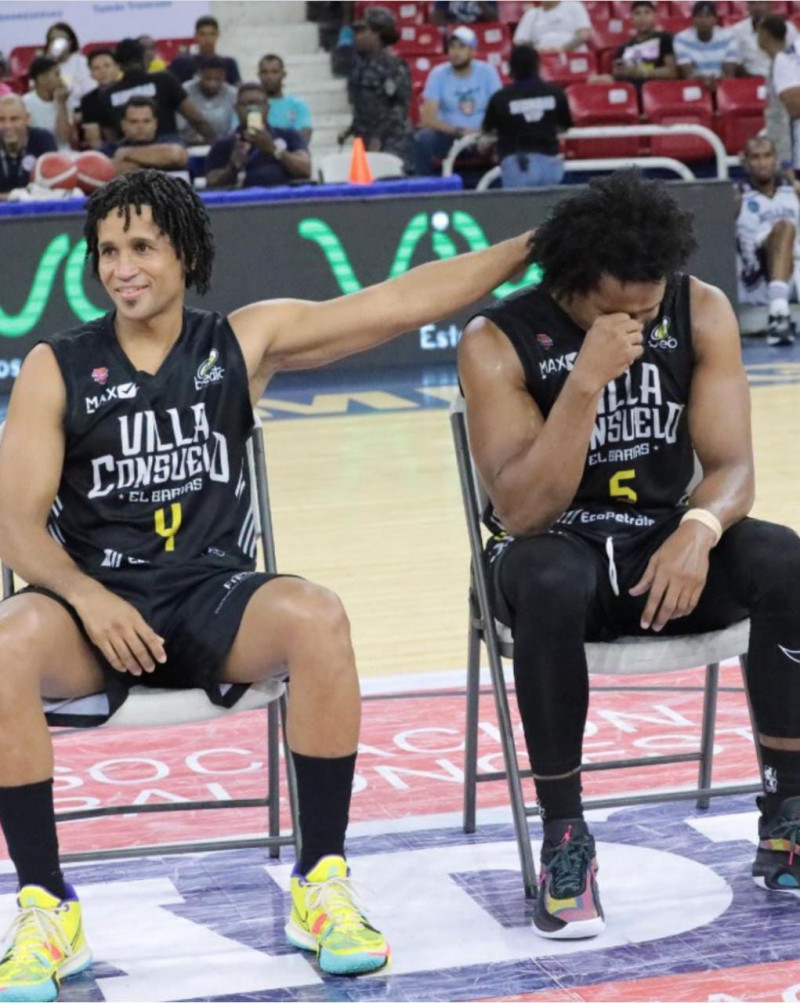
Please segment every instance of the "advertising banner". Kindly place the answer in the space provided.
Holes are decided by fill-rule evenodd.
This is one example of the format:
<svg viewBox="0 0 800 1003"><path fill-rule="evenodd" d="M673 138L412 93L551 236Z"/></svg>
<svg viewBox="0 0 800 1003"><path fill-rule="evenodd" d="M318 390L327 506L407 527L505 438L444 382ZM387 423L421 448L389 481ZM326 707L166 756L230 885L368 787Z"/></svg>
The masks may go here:
<svg viewBox="0 0 800 1003"><path fill-rule="evenodd" d="M401 274L417 264L480 248L535 226L565 194L561 190L537 192L444 193L409 197L329 200L221 206L211 208L217 251L211 292L201 299L190 293L188 302L225 313L251 301L280 297L325 300ZM86 266L81 214L8 217L0 221L0 245L4 264L0 286L0 392L7 392L25 354L39 338L96 317L109 307L105 294ZM689 267L694 273L735 297L734 243L729 184L722 182L679 183L673 189L683 205L693 213L700 246ZM470 311L440 322L426 325L382 347L338 363L340 367L357 368L453 361L461 328ZM532 266L522 278L496 289L490 302L509 295L536 282L538 270Z"/></svg>

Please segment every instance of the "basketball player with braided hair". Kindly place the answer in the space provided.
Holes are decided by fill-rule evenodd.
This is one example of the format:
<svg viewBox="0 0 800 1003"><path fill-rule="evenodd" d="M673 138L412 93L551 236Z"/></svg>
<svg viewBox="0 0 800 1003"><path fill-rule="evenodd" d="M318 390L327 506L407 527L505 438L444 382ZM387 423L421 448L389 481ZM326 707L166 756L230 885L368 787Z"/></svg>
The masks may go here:
<svg viewBox="0 0 800 1003"><path fill-rule="evenodd" d="M276 372L324 365L447 315L488 293L525 265L529 251L527 234L479 252L421 266L391 281L322 304L290 299L252 303L225 316L184 306L185 288L209 289L214 248L208 211L189 186L158 171L143 170L117 178L91 197L84 228L91 262L114 307L101 318L45 340L30 351L14 387L0 453L0 555L31 586L0 604L0 821L20 883L19 907L8 952L0 963L0 1000L55 1000L60 979L91 964L78 897L61 873L53 806L53 752L39 696L70 698L106 690L113 710L134 682L171 687L202 687L217 698L220 684L254 683L287 669L291 683L287 734L297 773L302 851L291 880L292 911L286 930L291 944L318 953L321 969L337 975L376 971L390 959L387 939L368 922L353 896L344 848L359 726L359 691L347 616L334 593L299 578L256 572L253 536L245 526L250 504L243 469L253 407Z"/></svg>

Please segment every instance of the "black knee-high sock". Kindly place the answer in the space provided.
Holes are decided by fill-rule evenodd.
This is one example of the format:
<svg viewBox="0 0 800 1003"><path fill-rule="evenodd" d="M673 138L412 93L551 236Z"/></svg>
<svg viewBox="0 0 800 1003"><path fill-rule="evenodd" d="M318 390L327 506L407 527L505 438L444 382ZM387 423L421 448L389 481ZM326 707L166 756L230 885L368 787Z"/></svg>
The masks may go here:
<svg viewBox="0 0 800 1003"><path fill-rule="evenodd" d="M355 767L356 754L334 758L313 757L292 753L297 780L301 841L301 855L297 868L302 875L311 870L318 860L327 855L343 855Z"/></svg>
<svg viewBox="0 0 800 1003"><path fill-rule="evenodd" d="M68 893L60 867L53 799L53 779L15 787L0 787L0 826L5 837L11 859L17 871L20 887L31 884L41 886L60 899L66 898Z"/></svg>
<svg viewBox="0 0 800 1003"><path fill-rule="evenodd" d="M763 779L766 796L766 809L768 815L772 815L784 799L800 796L800 751L775 750L759 743L763 770Z"/></svg>

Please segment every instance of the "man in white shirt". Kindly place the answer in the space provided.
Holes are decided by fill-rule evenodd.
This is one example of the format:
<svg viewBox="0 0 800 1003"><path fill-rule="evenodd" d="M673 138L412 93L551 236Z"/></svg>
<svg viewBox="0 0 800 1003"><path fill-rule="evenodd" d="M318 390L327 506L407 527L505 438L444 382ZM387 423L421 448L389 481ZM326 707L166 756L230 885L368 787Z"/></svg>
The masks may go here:
<svg viewBox="0 0 800 1003"><path fill-rule="evenodd" d="M770 15L762 20L758 28L758 38L760 47L770 59L770 70L767 78L768 100L779 100L787 112L789 120L789 133L792 151L791 167L794 171L795 179L800 168L800 53L795 45L787 45L788 29L784 19L776 15Z"/></svg>
<svg viewBox="0 0 800 1003"><path fill-rule="evenodd" d="M583 3L578 0L562 0L558 3L551 0L544 0L539 5L526 11L518 25L514 37L514 44L529 44L541 52L564 52L576 50L586 51L586 43L591 35L591 22Z"/></svg>
<svg viewBox="0 0 800 1003"><path fill-rule="evenodd" d="M730 64L730 70L737 76L768 76L770 69L770 58L758 45L758 28L762 21L772 13L772 0L755 0L747 3L748 17L730 27L733 42L725 61ZM798 37L798 31L791 22L787 22L786 42L791 45Z"/></svg>
<svg viewBox="0 0 800 1003"><path fill-rule="evenodd" d="M22 97L30 118L30 124L35 127L48 130L54 137L60 149L69 147L70 122L68 109L69 89L61 78L59 66L53 58L43 56L35 58L30 66L29 75L34 88Z"/></svg>
<svg viewBox="0 0 800 1003"><path fill-rule="evenodd" d="M755 136L747 142L742 159L748 177L737 193L736 243L739 303L769 305L767 337L770 345L791 345L795 339L789 311L790 292L796 300L798 257L797 234L800 221L800 201L792 186L779 175L775 146L767 136Z"/></svg>

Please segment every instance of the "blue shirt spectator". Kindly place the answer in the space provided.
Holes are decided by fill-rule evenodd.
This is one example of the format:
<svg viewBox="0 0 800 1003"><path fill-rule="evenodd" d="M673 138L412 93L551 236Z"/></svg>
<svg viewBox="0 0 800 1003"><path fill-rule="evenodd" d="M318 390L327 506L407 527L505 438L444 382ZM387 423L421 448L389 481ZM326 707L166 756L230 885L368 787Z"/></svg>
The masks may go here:
<svg viewBox="0 0 800 1003"><path fill-rule="evenodd" d="M709 0L699 0L694 5L692 13L693 26L676 34L673 43L674 52L681 77L699 79L713 87L715 83L723 74L723 64L728 61L737 50L735 39L730 30L719 27L715 4Z"/></svg>
<svg viewBox="0 0 800 1003"><path fill-rule="evenodd" d="M259 79L269 99L268 124L272 127L283 129L293 129L300 132L308 144L312 134L312 121L310 108L306 101L296 96L284 94L283 85L287 74L283 60L279 55L267 54L259 62L258 69Z"/></svg>
<svg viewBox="0 0 800 1003"><path fill-rule="evenodd" d="M6 193L13 189L27 186L37 158L46 152L54 152L58 149L54 136L46 130L28 126L28 116L24 105L19 95L13 94L0 95L0 194L0 199L4 198Z"/></svg>
<svg viewBox="0 0 800 1003"><path fill-rule="evenodd" d="M426 80L420 117L422 127L415 136L417 174L424 175L435 173L442 159L446 157L455 139L469 132L480 131L489 100L502 86L497 70L489 64L475 59L474 55L477 44L477 36L471 28L462 24L452 30L448 42L448 63L435 67Z"/></svg>
<svg viewBox="0 0 800 1003"><path fill-rule="evenodd" d="M434 67L427 78L423 92L423 100L436 102L437 117L444 123L469 131L480 130L490 97L502 87L496 68L488 63L472 58L464 71L450 63Z"/></svg>

